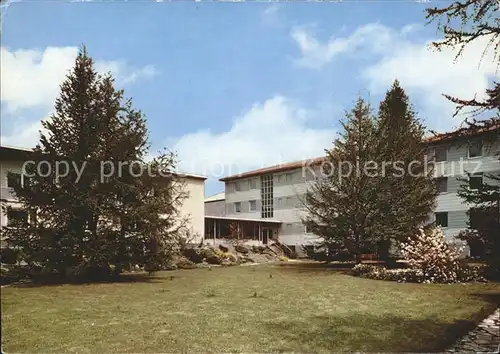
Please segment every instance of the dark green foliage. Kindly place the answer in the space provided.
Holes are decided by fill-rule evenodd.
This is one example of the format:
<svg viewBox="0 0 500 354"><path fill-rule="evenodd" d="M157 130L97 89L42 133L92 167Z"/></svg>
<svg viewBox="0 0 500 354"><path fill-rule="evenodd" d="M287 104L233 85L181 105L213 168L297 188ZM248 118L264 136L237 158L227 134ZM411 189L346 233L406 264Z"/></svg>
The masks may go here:
<svg viewBox="0 0 500 354"><path fill-rule="evenodd" d="M83 47L76 60L75 65L62 84L60 94L55 103L55 113L42 124L48 133L41 134L40 142L34 150L32 158L35 164L28 165L25 172L31 176L29 186L17 184L14 191L31 216L29 224L15 228L5 228L3 238L8 241L9 246L20 250L20 258L32 269L42 267L47 274L76 277L101 277L109 275L112 267L119 274L123 265L139 264L152 271L159 269L169 261L176 241L182 231L183 223L178 216L178 208L184 196L182 184L176 176L169 173L175 169L176 162L174 154L164 153L149 162L144 161L148 151L146 122L142 113L132 108L132 101L124 99L123 91L115 89L111 75L98 75L93 67L93 62ZM41 161L52 168L46 177L35 168ZM61 164L60 173L56 176L56 166L63 161L69 164L69 169Z"/></svg>
<svg viewBox="0 0 500 354"><path fill-rule="evenodd" d="M342 122L343 132L339 139L335 140L332 148L326 151L326 160L323 164L320 178L308 189L304 203L307 214L303 221L309 230L323 239L325 247L337 253L347 253L358 257L367 250L373 249L376 242L375 236L380 214L380 209L378 205L377 188L378 179L368 176L364 173L349 172L358 162L362 167L365 162L374 160L374 156L376 144L376 124L369 105L362 98L358 98L354 108L346 114L346 119Z"/></svg>
<svg viewBox="0 0 500 354"><path fill-rule="evenodd" d="M396 80L380 104L377 125L377 147L376 158L379 163L390 162L381 176L378 198L385 213L381 220L379 245L385 259L388 255L388 249L393 241L403 241L409 236L414 235L418 228L424 224L435 205L436 198L438 194L432 178L433 171L426 162L427 149L422 140L426 129L417 118L406 93ZM404 168L404 173L400 173L399 168Z"/></svg>
<svg viewBox="0 0 500 354"><path fill-rule="evenodd" d="M304 203L308 215L303 221L308 228L324 240L324 247L328 259L344 259L363 254L376 253L379 258L388 260L391 246L413 234L425 222L435 203L437 191L432 180L432 168L426 165L426 147L421 143L425 129L415 116L407 95L396 80L380 105L377 119L372 114L369 105L360 98L342 124L344 132L333 144L333 148L327 151L326 161L322 167L322 178L316 181L307 193Z"/></svg>

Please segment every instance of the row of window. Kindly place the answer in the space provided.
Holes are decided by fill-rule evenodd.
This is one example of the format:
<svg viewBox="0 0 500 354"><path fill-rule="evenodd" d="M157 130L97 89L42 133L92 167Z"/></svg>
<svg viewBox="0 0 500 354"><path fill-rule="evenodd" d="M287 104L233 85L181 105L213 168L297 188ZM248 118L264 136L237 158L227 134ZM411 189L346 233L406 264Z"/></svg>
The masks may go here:
<svg viewBox="0 0 500 354"><path fill-rule="evenodd" d="M246 190L258 189L257 184L257 178L251 178L251 179L232 182L227 184L228 192L236 192ZM287 172L289 173L276 174L276 181L278 184L287 183L294 183L294 172ZM305 179L307 181L311 181L315 180L315 175L308 171L307 171ZM272 178L273 178L273 175L268 175Z"/></svg>
<svg viewBox="0 0 500 354"><path fill-rule="evenodd" d="M257 211L257 207L256 200L250 200L249 202L248 200L249 207L249 211ZM234 205L234 212L236 213L240 213L242 209L242 202L235 202Z"/></svg>
<svg viewBox="0 0 500 354"><path fill-rule="evenodd" d="M278 206L293 205L294 197L290 196L286 197L280 197L276 198L276 203ZM249 206L249 211L257 211L257 201L255 200L250 200L247 202ZM239 214L242 210L242 203L247 203L245 202L235 202L234 205L234 212ZM273 202L273 206L274 208L274 204Z"/></svg>
<svg viewBox="0 0 500 354"><path fill-rule="evenodd" d="M482 173L479 173L469 176L469 188L472 190L480 189L483 184L483 175ZM439 193L447 193L448 191L448 177L438 177L440 178L436 178L436 183L437 189Z"/></svg>
<svg viewBox="0 0 500 354"><path fill-rule="evenodd" d="M468 145L467 157L470 158L474 158L483 156L483 149L482 142L478 141L479 142L473 142L469 144ZM448 146L444 145L442 146L436 146L434 149L434 153L435 161L438 162L443 162L448 160Z"/></svg>
<svg viewBox="0 0 500 354"><path fill-rule="evenodd" d="M252 189L257 189L257 178L251 178L253 179L238 181L231 183L228 184L228 188L229 192L234 191L238 191Z"/></svg>

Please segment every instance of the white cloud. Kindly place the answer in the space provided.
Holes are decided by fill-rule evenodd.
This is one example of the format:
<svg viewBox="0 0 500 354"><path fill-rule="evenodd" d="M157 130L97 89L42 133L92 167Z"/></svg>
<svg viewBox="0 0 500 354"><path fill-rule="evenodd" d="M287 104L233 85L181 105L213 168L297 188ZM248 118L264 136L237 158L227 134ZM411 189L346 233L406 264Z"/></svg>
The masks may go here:
<svg viewBox="0 0 500 354"><path fill-rule="evenodd" d="M248 112L236 118L228 131L217 133L206 130L202 130L183 136L172 145L172 149L178 153L180 161L179 169L184 171L205 174L209 176L216 177L243 172L251 169L318 156L323 154L325 148L330 146L335 137L335 131L327 129L316 129L310 128L306 125L311 118L311 112L298 106L290 99L280 96L275 96L262 103L254 104Z"/></svg>
<svg viewBox="0 0 500 354"><path fill-rule="evenodd" d="M47 47L43 51L31 49L20 49L12 51L2 46L0 63L1 71L1 102L6 105L6 112L12 112L26 108L39 107L46 110L52 106L59 92L59 86L68 71L73 65L78 52L78 47ZM114 61L96 60L96 69L101 72L111 71L115 77L118 85L132 83L139 78L148 78L156 75L157 71L150 65L140 68L132 68L122 61Z"/></svg>
<svg viewBox="0 0 500 354"><path fill-rule="evenodd" d="M382 52L389 43L392 38L390 29L378 23L374 23L360 27L350 35L346 37L337 37L333 36L324 44L314 37L313 26L306 26L296 27L291 31L291 35L297 44L301 53L301 57L294 60L297 65L314 69L319 69L332 61L340 55L358 50L366 46L370 46L373 51Z"/></svg>
<svg viewBox="0 0 500 354"><path fill-rule="evenodd" d="M418 44L407 41L388 52L377 62L363 71L363 77L368 80L370 90L377 92L384 92L396 77L401 81L402 86L418 96L422 102L422 114L427 117L429 125L436 129L445 130L453 128L463 119L459 117L453 120L455 105L442 96L443 93L470 100L475 94L479 99L485 96L485 90L489 87L488 82L489 78L496 75L496 65L493 61L492 53L487 54L479 66L480 56L488 41L477 40L468 47L462 56L455 62L456 52L449 49L445 49L439 52L428 49L429 41Z"/></svg>
<svg viewBox="0 0 500 354"><path fill-rule="evenodd" d="M395 78L399 79L403 87L408 90L411 98L418 98L420 104L418 108L422 116L426 117L430 128L442 130L452 129L460 122L460 118L453 120L454 105L443 97L443 93L465 98L471 98L476 94L478 98L482 97L488 85L488 79L497 74L491 51L487 53L479 67L478 65L487 40L477 40L467 49L462 57L455 62L456 51L444 48L441 52L430 50L429 45L433 38L415 40L408 37L423 28L419 25L408 25L399 30L393 29L376 23L362 26L346 37L333 37L325 44L315 38L311 32L303 28L297 28L292 31L292 38L296 41L301 52L301 57L295 60L297 64L314 69L318 69L331 62L340 55L352 54L354 56L362 55L364 59L370 59L373 63L361 68L361 77L366 81L371 92L382 93L387 90Z"/></svg>

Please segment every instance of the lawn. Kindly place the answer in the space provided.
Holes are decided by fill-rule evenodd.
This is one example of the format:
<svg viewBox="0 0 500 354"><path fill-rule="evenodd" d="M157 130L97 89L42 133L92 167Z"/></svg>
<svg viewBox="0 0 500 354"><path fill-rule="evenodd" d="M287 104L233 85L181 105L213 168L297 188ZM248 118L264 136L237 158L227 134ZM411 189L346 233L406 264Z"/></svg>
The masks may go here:
<svg viewBox="0 0 500 354"><path fill-rule="evenodd" d="M500 283L456 285L433 285L403 284L352 277L338 270L290 263L284 266L253 266L161 272L150 278L137 276L124 282L75 285L60 285L1 288L3 352L262 352L281 351L316 352L361 351L414 351L425 352L441 350L497 306L500 293Z"/></svg>

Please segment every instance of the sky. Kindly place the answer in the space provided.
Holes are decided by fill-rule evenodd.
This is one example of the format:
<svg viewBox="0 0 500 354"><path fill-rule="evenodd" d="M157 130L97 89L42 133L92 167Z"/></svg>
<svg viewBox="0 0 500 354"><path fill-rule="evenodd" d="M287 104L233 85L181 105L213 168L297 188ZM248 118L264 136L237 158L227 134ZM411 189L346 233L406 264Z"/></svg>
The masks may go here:
<svg viewBox="0 0 500 354"><path fill-rule="evenodd" d="M220 177L266 166L320 156L329 148L341 129L340 121L360 95L376 107L396 77L408 94L419 117L429 129L443 132L458 128L462 118L453 118L454 106L443 97L444 93L466 98L482 97L491 80L499 75L490 52L480 61L485 42L474 43L457 62L453 50L437 52L429 48L429 43L440 37L435 24L426 24L425 7L445 5L447 1L431 2L375 1L311 2L240 2L78 1L12 1L2 9L1 78L1 144L32 148L39 140L40 120L49 118L61 83L74 61L80 45L84 44L100 72L111 72L116 79L116 87L125 89L125 95L132 98L134 107L142 110L147 117L152 155L164 147L178 154L180 171L208 176L205 194L212 195L224 189Z"/></svg>

